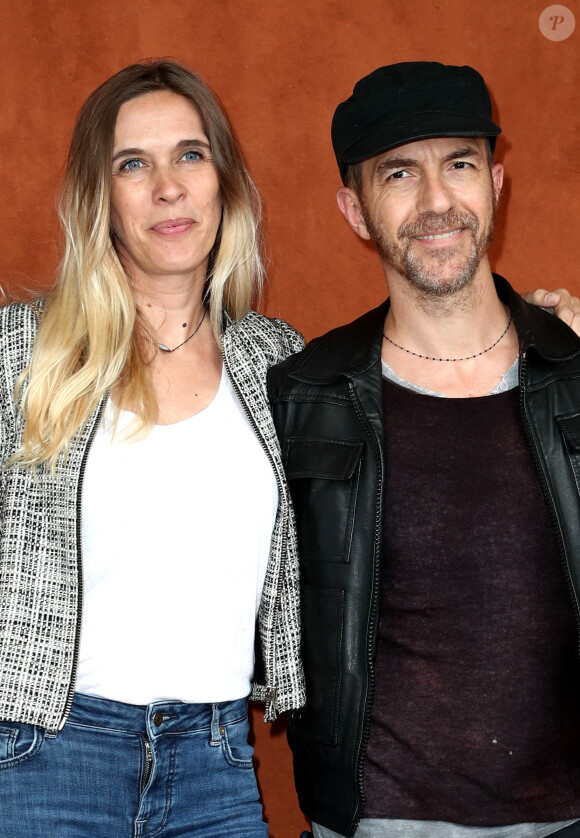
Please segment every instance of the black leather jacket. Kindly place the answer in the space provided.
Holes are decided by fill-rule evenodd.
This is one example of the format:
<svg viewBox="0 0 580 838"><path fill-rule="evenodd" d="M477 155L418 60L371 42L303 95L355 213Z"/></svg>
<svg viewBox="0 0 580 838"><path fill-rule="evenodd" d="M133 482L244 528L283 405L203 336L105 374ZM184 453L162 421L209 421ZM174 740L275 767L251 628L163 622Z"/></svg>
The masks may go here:
<svg viewBox="0 0 580 838"><path fill-rule="evenodd" d="M306 672L307 702L305 709L289 715L288 734L294 757L295 778L301 807L313 820L344 835L352 837L364 807L363 762L370 724L381 585L382 489L384 457L380 352L387 302L362 317L311 342L306 349L269 371L269 394L297 517L302 574L302 654ZM525 303L501 277L495 277L498 294L511 308L521 345L520 366L521 417L560 546L563 566L578 615L580 576L580 341L565 324L543 311Z"/></svg>

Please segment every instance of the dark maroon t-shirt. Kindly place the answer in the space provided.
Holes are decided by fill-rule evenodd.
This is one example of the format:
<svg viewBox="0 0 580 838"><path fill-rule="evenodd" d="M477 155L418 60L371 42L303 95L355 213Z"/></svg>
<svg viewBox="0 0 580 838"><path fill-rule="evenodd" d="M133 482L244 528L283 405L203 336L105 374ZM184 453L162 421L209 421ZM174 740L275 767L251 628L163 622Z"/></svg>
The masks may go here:
<svg viewBox="0 0 580 838"><path fill-rule="evenodd" d="M383 586L372 725L365 767L366 817L438 820L478 827L580 818L580 688L576 621L552 527L518 415L518 389L483 398L451 399L425 396L383 380L386 450Z"/></svg>

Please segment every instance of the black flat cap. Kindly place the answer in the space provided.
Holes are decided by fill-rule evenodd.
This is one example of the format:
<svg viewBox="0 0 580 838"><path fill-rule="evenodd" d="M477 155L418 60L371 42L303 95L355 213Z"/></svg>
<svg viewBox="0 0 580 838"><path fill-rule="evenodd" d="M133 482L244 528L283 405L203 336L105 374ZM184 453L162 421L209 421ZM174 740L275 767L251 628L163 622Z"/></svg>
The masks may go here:
<svg viewBox="0 0 580 838"><path fill-rule="evenodd" d="M502 131L491 119L491 101L483 78L476 70L468 66L450 66L434 62L405 62L381 67L363 78L355 85L352 96L337 107L333 118L331 134L335 154L343 182L348 164L356 163L400 145L418 140L439 137L488 137L494 149L496 136Z"/></svg>

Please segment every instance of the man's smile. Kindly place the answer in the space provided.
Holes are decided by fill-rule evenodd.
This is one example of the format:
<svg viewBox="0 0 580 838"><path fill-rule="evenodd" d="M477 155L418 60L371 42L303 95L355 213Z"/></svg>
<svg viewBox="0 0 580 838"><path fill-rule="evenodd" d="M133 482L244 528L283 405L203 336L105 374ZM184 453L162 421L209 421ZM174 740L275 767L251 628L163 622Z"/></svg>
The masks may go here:
<svg viewBox="0 0 580 838"><path fill-rule="evenodd" d="M413 238L426 241L437 240L449 238L459 233L463 232L464 228L458 228L447 232L434 234L415 235Z"/></svg>

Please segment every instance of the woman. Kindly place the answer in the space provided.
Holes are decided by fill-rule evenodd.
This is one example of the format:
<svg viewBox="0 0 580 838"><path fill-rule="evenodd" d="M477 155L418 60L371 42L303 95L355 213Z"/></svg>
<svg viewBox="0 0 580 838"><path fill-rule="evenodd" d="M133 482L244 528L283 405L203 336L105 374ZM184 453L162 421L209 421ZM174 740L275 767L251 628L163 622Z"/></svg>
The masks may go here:
<svg viewBox="0 0 580 838"><path fill-rule="evenodd" d="M73 135L61 200L65 250L56 287L41 305L17 304L0 310L0 457L2 461L0 559L0 835L112 838L123 836L266 836L247 737L247 697L254 668L254 628L258 611L260 641L252 697L266 701L266 719L304 703L304 683L298 657L297 565L294 533L278 448L265 396L265 370L302 346L301 337L288 326L248 311L262 278L257 231L258 199L227 118L213 94L200 79L170 60L128 66L99 87L82 107Z"/></svg>

